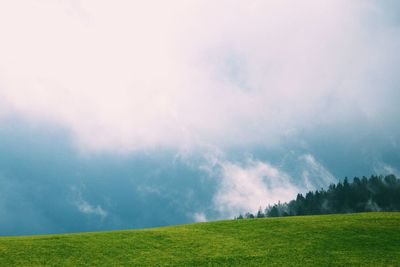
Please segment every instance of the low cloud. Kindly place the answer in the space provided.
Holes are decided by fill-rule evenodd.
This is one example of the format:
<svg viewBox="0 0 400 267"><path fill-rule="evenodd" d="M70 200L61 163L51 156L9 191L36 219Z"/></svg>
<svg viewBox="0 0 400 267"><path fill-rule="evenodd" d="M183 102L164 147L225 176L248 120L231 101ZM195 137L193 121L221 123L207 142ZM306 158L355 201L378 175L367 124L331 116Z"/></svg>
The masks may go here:
<svg viewBox="0 0 400 267"><path fill-rule="evenodd" d="M101 218L105 218L107 216L107 212L99 205L94 206L90 204L86 201L82 199L81 199L75 203L79 211L85 214L92 215L97 215L101 217Z"/></svg>
<svg viewBox="0 0 400 267"><path fill-rule="evenodd" d="M256 212L260 207L263 209L268 205L280 202L286 202L295 198L298 193L304 193L322 188L326 188L337 180L326 167L311 154L305 154L297 155L293 153L280 164L278 166L264 160L255 159L251 156L247 156L243 161L234 161L228 160L220 153L215 154L211 153L207 156L208 164L201 167L202 170L207 172L210 177L213 177L219 181L213 200L213 210L217 212L219 218L233 218L241 213L252 212Z"/></svg>
<svg viewBox="0 0 400 267"><path fill-rule="evenodd" d="M302 168L301 177L304 184L304 188L308 190L313 190L323 188L327 188L330 184L335 183L337 179L319 162L316 159L313 155L309 154L305 154L301 156L300 155L299 160L304 163L301 167Z"/></svg>
<svg viewBox="0 0 400 267"><path fill-rule="evenodd" d="M268 204L273 204L279 201L283 202L292 199L301 190L291 183L289 175L268 163L249 159L243 164L224 161L219 163L221 183L218 190L214 198L214 206L223 218L229 218L245 212L254 212L260 207L264 208Z"/></svg>
<svg viewBox="0 0 400 267"><path fill-rule="evenodd" d="M195 222L207 222L207 218L205 214L200 212L201 213L194 213L193 218Z"/></svg>
<svg viewBox="0 0 400 267"><path fill-rule="evenodd" d="M392 174L398 176L396 177L400 177L400 172L393 166L389 164L385 163L381 161L379 161L374 164L373 171L378 175L390 175Z"/></svg>
<svg viewBox="0 0 400 267"><path fill-rule="evenodd" d="M94 215L99 217L102 219L106 218L108 215L107 211L100 206L102 205L93 205L91 204L86 200L84 198L81 191L75 187L73 187L72 190L74 195L74 199L73 202L77 209L82 213L88 215Z"/></svg>

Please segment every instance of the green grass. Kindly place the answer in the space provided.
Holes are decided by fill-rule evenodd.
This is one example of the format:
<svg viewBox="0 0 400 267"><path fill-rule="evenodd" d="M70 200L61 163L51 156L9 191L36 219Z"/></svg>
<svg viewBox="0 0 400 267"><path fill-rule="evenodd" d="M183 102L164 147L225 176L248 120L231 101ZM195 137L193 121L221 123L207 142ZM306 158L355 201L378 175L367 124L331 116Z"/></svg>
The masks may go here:
<svg viewBox="0 0 400 267"><path fill-rule="evenodd" d="M346 266L350 265L363 266L400 266L400 213L364 213L360 214L311 216L223 221L138 230L69 234L14 237L0 237L0 266L35 266L39 265L64 266L86 265L91 266L200 266L258 266L285 265Z"/></svg>

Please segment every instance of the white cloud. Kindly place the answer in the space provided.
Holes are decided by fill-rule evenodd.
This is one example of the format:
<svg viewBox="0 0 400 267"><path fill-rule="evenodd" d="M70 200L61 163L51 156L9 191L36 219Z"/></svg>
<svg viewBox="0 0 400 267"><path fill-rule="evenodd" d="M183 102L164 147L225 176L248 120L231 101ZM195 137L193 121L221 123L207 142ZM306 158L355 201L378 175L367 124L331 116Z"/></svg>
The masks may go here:
<svg viewBox="0 0 400 267"><path fill-rule="evenodd" d="M72 187L71 189L73 196L73 203L80 212L87 215L94 215L98 216L102 219L106 218L108 216L108 212L99 205L94 205L90 204L87 200L85 200L80 189L77 187Z"/></svg>
<svg viewBox="0 0 400 267"><path fill-rule="evenodd" d="M304 193L322 188L326 189L331 183L335 183L337 180L324 165L320 162L311 154L304 154L298 155L293 152L288 154L285 160L278 165L274 165L268 162L254 159L250 156L240 162L235 162L225 159L224 155L217 151L217 153L209 153L206 159L208 163L200 167L203 171L207 172L209 176L217 178L219 182L218 187L213 199L213 210L219 214L219 218L231 218L247 212L255 213L260 207L263 209L268 205L275 204L279 202L287 202L295 198L298 193Z"/></svg>
<svg viewBox="0 0 400 267"><path fill-rule="evenodd" d="M195 222L207 222L207 219L205 214L200 212L201 213L194 213L193 218Z"/></svg>
<svg viewBox="0 0 400 267"><path fill-rule="evenodd" d="M390 175L392 174L398 177L400 177L400 173L396 168L389 164L385 163L381 161L377 161L376 163L375 161L373 168L374 172L378 175Z"/></svg>
<svg viewBox="0 0 400 267"><path fill-rule="evenodd" d="M104 219L107 215L107 213L100 205L94 206L90 204L86 201L82 199L81 199L75 203L79 211L85 214L91 214L99 216Z"/></svg>
<svg viewBox="0 0 400 267"><path fill-rule="evenodd" d="M226 161L219 162L221 184L214 198L214 205L216 210L220 213L223 218L231 218L245 212L255 212L260 207L264 208L269 204L288 201L296 196L300 189L293 185L290 180L290 176L284 172L266 162L255 161L249 158L246 163L242 165Z"/></svg>
<svg viewBox="0 0 400 267"><path fill-rule="evenodd" d="M304 188L307 190L314 190L322 188L327 188L330 184L335 183L337 179L319 162L315 158L312 154L305 154L301 156L300 155L299 159L302 164L302 170L301 174L302 180L304 184Z"/></svg>
<svg viewBox="0 0 400 267"><path fill-rule="evenodd" d="M399 34L398 29L386 23L384 13L377 3L344 1L226 1L112 1L29 1L18 0L0 2L0 113L13 114L17 112L35 121L50 121L63 125L71 130L81 148L129 151L157 147L189 148L200 145L217 145L221 147L252 143L275 144L287 133L295 134L303 129L334 123L347 123L357 118L372 122L399 114L397 106L398 91L391 83L397 77Z"/></svg>

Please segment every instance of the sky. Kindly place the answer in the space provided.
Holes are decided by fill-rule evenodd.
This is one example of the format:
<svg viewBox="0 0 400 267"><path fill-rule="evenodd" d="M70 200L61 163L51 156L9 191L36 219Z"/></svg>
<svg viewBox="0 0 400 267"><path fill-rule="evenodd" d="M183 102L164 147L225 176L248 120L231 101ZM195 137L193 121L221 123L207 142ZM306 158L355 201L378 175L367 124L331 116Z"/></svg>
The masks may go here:
<svg viewBox="0 0 400 267"><path fill-rule="evenodd" d="M400 53L400 4L396 1L329 1L189 0L156 1L34 0L0 1L0 235L24 235L138 228L225 219L275 203L290 200L300 193L323 188L346 177L394 174L400 175Z"/></svg>

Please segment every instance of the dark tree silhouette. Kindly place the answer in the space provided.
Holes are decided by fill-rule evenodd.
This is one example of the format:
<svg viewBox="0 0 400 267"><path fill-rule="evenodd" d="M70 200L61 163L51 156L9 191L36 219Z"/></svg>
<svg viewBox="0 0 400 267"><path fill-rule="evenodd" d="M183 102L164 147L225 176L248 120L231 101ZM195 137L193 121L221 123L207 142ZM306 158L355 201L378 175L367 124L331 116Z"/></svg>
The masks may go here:
<svg viewBox="0 0 400 267"><path fill-rule="evenodd" d="M260 208L256 215L249 213L245 213L245 218L255 218L289 216L300 215L311 215L337 213L350 213L372 211L400 211L400 180L394 175L388 175L386 176L371 176L369 179L363 176L361 179L356 176L350 183L347 177L342 181L335 184L331 184L327 190L322 189L306 193L304 197L300 192L295 199L287 203L278 203L271 206L267 206L264 212ZM241 214L237 219L243 218Z"/></svg>

